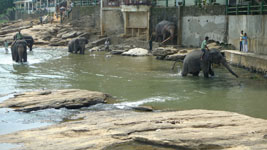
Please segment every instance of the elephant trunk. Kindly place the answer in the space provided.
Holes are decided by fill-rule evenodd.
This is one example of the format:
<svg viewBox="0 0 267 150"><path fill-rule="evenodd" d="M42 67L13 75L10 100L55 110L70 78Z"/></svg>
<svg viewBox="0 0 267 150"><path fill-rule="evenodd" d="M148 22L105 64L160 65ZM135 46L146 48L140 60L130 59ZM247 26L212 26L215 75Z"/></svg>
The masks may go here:
<svg viewBox="0 0 267 150"><path fill-rule="evenodd" d="M173 40L174 34L174 29L172 28L169 29L170 36L161 43L162 44L163 44L168 41L171 40Z"/></svg>
<svg viewBox="0 0 267 150"><path fill-rule="evenodd" d="M224 58L221 60L221 62L227 69L227 70L237 78L238 78L238 75L234 72L232 70L229 66Z"/></svg>

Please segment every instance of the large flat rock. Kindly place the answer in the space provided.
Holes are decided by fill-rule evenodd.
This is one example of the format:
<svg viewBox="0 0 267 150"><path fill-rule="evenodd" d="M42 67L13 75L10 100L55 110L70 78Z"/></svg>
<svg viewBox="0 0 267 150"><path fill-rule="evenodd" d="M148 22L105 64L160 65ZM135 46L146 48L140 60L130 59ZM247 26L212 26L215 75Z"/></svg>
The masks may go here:
<svg viewBox="0 0 267 150"><path fill-rule="evenodd" d="M114 150L116 145L120 143L126 143L136 142L145 145L153 145L160 148L160 150L218 150L260 150L267 149L267 121L262 119L258 119L235 113L220 111L194 110L170 112L158 112L140 113L131 111L113 110L108 111L88 112L77 115L67 122L42 128L23 131L0 136L0 143L18 143L24 145L18 150L33 150L37 149L50 150L58 149L75 150ZM124 150L129 148L126 147L117 150Z"/></svg>
<svg viewBox="0 0 267 150"><path fill-rule="evenodd" d="M28 92L21 94L17 95L13 98L7 100L1 103L0 104L0 108L6 107L15 109L17 111L29 112L32 111L45 109L52 108L68 108L72 109L84 107L92 105L99 103L106 103L110 95L99 92L85 90L71 89L65 89L67 90L45 91Z"/></svg>

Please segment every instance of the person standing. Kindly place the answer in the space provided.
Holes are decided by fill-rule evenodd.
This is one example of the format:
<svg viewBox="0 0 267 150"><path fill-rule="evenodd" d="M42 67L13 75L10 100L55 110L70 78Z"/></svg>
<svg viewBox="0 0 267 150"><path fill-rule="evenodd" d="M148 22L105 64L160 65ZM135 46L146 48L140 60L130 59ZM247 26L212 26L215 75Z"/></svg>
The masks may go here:
<svg viewBox="0 0 267 150"><path fill-rule="evenodd" d="M40 24L43 25L43 19L41 15L39 19L40 20Z"/></svg>
<svg viewBox="0 0 267 150"><path fill-rule="evenodd" d="M248 39L247 34L246 32L242 38L243 52L247 53L248 51Z"/></svg>
<svg viewBox="0 0 267 150"><path fill-rule="evenodd" d="M4 41L4 45L6 52L7 54L8 52L8 44L7 40Z"/></svg>
<svg viewBox="0 0 267 150"><path fill-rule="evenodd" d="M243 41L242 43L243 40L243 35L244 37L243 33L243 29L240 34L240 53L242 51L243 47Z"/></svg>
<svg viewBox="0 0 267 150"><path fill-rule="evenodd" d="M207 46L207 43L209 39L208 35L207 37L206 35L205 40L204 39L201 45L201 50L203 53L201 57L201 61L202 60L204 55L205 55L206 51L210 50L209 49Z"/></svg>
<svg viewBox="0 0 267 150"><path fill-rule="evenodd" d="M104 42L105 46L105 51L110 51L109 47L110 43L109 39L106 39L105 44Z"/></svg>
<svg viewBox="0 0 267 150"><path fill-rule="evenodd" d="M153 47L153 33L152 33L149 39L149 51L151 54Z"/></svg>

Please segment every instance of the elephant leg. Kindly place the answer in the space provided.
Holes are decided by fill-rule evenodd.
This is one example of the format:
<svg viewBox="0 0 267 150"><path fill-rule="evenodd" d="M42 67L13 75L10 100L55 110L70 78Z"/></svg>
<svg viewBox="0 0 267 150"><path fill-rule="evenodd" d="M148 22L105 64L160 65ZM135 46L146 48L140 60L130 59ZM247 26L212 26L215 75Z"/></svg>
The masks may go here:
<svg viewBox="0 0 267 150"><path fill-rule="evenodd" d="M209 73L212 77L213 76L216 74L214 72L210 67L209 72Z"/></svg>
<svg viewBox="0 0 267 150"><path fill-rule="evenodd" d="M195 72L191 74L194 76L199 76L199 72Z"/></svg>
<svg viewBox="0 0 267 150"><path fill-rule="evenodd" d="M184 64L182 72L182 76L187 76L188 72L188 67L189 66L185 65Z"/></svg>
<svg viewBox="0 0 267 150"><path fill-rule="evenodd" d="M29 46L30 51L32 51L32 45Z"/></svg>
<svg viewBox="0 0 267 150"><path fill-rule="evenodd" d="M23 58L24 62L27 62L27 51L24 51Z"/></svg>

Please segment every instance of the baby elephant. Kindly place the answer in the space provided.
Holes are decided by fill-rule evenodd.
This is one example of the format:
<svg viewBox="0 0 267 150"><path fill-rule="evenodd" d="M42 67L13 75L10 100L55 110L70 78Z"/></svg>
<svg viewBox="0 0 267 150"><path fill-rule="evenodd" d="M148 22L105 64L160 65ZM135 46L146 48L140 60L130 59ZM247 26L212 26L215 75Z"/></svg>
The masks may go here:
<svg viewBox="0 0 267 150"><path fill-rule="evenodd" d="M72 39L68 44L68 52L74 53L72 52L78 53L76 52L80 51L80 54L84 54L85 49L85 45L88 44L88 40L86 38L82 37L77 37L79 38Z"/></svg>

